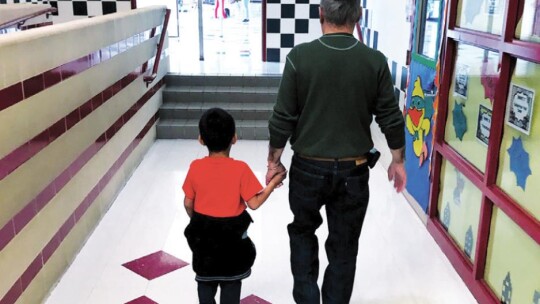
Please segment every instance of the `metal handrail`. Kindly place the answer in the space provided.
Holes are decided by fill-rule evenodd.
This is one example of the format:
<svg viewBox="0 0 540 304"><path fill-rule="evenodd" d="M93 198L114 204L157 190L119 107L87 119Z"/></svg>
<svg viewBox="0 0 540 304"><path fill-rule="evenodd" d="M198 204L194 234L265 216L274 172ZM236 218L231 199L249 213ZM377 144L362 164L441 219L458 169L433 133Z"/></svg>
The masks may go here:
<svg viewBox="0 0 540 304"><path fill-rule="evenodd" d="M166 9L166 11L163 25L161 33L159 42L157 46L157 52L151 74L149 75L144 76L143 79L147 85L147 86L154 81L157 76L158 71L159 67L159 63L161 58L161 54L163 49L163 45L165 40L165 36L167 35L167 29L170 15L171 11L170 9Z"/></svg>
<svg viewBox="0 0 540 304"><path fill-rule="evenodd" d="M45 9L26 15L20 17L0 24L0 30L9 28L15 26L18 28L22 25L28 20L44 14L49 14L57 12L57 8L51 7L46 9Z"/></svg>

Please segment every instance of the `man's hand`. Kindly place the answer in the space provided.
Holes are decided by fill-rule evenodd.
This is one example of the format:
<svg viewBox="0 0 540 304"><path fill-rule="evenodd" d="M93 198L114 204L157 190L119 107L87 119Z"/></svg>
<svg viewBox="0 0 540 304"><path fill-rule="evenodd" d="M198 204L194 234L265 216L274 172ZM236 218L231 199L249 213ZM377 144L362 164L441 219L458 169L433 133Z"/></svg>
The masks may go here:
<svg viewBox="0 0 540 304"><path fill-rule="evenodd" d="M282 180L285 179L287 170L286 169L284 165L280 162L278 164L271 162L269 162L266 177L266 185L268 185L273 178L277 175L283 175L282 179L279 184L275 187L278 188L283 185L282 184Z"/></svg>
<svg viewBox="0 0 540 304"><path fill-rule="evenodd" d="M403 162L396 162L392 161L388 169L388 179L389 181L394 180L394 187L398 193L402 192L404 189L406 185L407 179L406 173Z"/></svg>
<svg viewBox="0 0 540 304"><path fill-rule="evenodd" d="M267 168L268 168L265 181L267 186L275 175L283 173L285 174L283 178L284 179L286 175L286 167L282 164L280 159L284 149L282 148L275 148L269 145L269 150L267 160L268 164ZM279 188L283 184L280 182L275 188Z"/></svg>

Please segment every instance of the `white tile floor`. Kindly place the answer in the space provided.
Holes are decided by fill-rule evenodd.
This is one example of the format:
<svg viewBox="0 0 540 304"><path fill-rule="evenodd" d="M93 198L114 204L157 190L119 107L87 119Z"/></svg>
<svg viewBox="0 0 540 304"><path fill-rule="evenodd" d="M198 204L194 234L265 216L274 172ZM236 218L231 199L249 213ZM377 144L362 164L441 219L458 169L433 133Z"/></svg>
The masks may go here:
<svg viewBox="0 0 540 304"><path fill-rule="evenodd" d="M231 10L231 19L214 19L214 5L203 4L204 44L204 60L200 62L198 20L198 14L196 6L185 0L183 8L179 15L179 38L169 38L170 69L171 73L178 73L186 75L214 74L225 75L245 75L282 74L284 64L268 62L262 62L261 3L250 3L250 21L246 23L242 22L243 17L240 6L241 1L236 4L227 4Z"/></svg>
<svg viewBox="0 0 540 304"><path fill-rule="evenodd" d="M160 140L155 143L73 263L45 303L52 304L108 304L125 303L144 295L160 304L189 304L197 302L194 274L190 265L153 280L149 281L124 268L121 264L161 250L189 262L191 255L183 231L189 220L182 206L183 195L181 186L190 162L207 154L205 148L193 140ZM360 242L356 281L351 303L388 304L405 304L412 303L461 304L477 303L413 211L401 195L395 193L386 179L386 172L379 164L370 174L371 201ZM282 188L275 191L266 204L252 214L255 222L250 229L250 234L259 250L252 276L244 281L242 297L254 294L274 304L294 303L291 295L292 281L288 260L289 252L286 226L292 219L287 200L288 180ZM231 157L247 161L261 181L264 177L267 141L239 141L232 149ZM319 240L324 241L328 231L322 227L318 232ZM283 161L289 166L291 151L287 149ZM320 254L322 268L326 266L325 254L323 250Z"/></svg>

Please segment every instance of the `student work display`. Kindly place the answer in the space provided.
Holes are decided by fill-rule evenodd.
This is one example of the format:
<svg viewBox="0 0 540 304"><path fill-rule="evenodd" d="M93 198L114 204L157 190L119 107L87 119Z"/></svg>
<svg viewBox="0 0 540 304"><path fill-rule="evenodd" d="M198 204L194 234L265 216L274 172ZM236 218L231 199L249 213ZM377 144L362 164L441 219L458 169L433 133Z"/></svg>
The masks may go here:
<svg viewBox="0 0 540 304"><path fill-rule="evenodd" d="M499 154L499 162L496 185L533 217L540 220L540 203L535 190L540 187L540 158L538 154L540 150L540 103L537 92L540 92L540 64L515 58L511 77L508 83L508 95L504 98L499 98L497 102L505 102L504 126ZM445 131L445 141L467 161L484 173L487 163L487 150L490 143L491 128L495 87L499 84L499 76L494 68L500 59L497 53L462 43L458 44L451 87L449 92L447 121ZM492 290L503 303L540 303L540 246L500 208L494 205L491 217L484 278ZM475 263L475 257L483 193L448 161L443 159L441 170L438 209L439 220L456 245L471 262Z"/></svg>
<svg viewBox="0 0 540 304"><path fill-rule="evenodd" d="M540 42L540 0L525 0L524 3L523 15L516 28L515 37L522 40L536 42Z"/></svg>
<svg viewBox="0 0 540 304"><path fill-rule="evenodd" d="M505 122L503 137L500 152L500 160L497 184L521 206L533 215L536 219L540 219L540 201L537 194L540 183L540 156L538 152L540 148L540 106L539 96L535 93L540 91L540 65L522 60L517 58L515 68L512 76L507 99Z"/></svg>
<svg viewBox="0 0 540 304"><path fill-rule="evenodd" d="M499 61L499 55L494 52L465 44L458 44L454 73L448 99L448 113L445 140L459 153L481 171L485 171L488 143L491 125L491 111L498 75L496 68Z"/></svg>
<svg viewBox="0 0 540 304"><path fill-rule="evenodd" d="M474 261L476 250L477 233L479 224L482 195L481 191L477 188L452 165L448 161L443 161L441 172L441 183L442 189L439 198L439 214L440 220L444 227L458 246L469 259L469 260Z"/></svg>
<svg viewBox="0 0 540 304"><path fill-rule="evenodd" d="M435 112L438 123L432 130L436 134L433 155L433 181L430 195L428 228L466 282L479 303L527 303L540 304L540 200L537 193L540 186L540 76L540 0L458 0L449 2L446 31L445 63L441 77L441 90L437 96L441 102Z"/></svg>
<svg viewBox="0 0 540 304"><path fill-rule="evenodd" d="M493 211L486 263L486 270L484 278L489 285L501 301L501 303L540 303L540 255L540 246L533 240L503 212L499 209L495 207Z"/></svg>
<svg viewBox="0 0 540 304"><path fill-rule="evenodd" d="M502 29L504 17L505 7L506 4L504 0L460 0L458 4L457 26L468 29L499 35L502 33Z"/></svg>

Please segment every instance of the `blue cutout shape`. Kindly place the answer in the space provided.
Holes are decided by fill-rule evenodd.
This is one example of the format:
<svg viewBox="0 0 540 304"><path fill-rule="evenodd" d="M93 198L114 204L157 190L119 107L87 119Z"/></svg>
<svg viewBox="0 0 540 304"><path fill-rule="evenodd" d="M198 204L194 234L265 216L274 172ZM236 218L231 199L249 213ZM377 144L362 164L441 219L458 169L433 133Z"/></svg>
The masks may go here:
<svg viewBox="0 0 540 304"><path fill-rule="evenodd" d="M460 104L455 101L455 106L452 112L453 112L453 125L455 130L456 136L461 142L463 139L464 134L467 132L467 120L465 115L463 111L464 104Z"/></svg>
<svg viewBox="0 0 540 304"><path fill-rule="evenodd" d="M459 206L461 203L461 195L463 192L465 184L465 181L462 174L456 169L455 168L456 174L456 186L453 192L453 195L454 203Z"/></svg>
<svg viewBox="0 0 540 304"><path fill-rule="evenodd" d="M516 181L518 186L525 190L526 184L527 177L532 174L529 164L529 153L524 149L523 144L521 137L516 138L514 137L511 147L507 151L510 156L510 169L515 173L516 177Z"/></svg>
<svg viewBox="0 0 540 304"><path fill-rule="evenodd" d="M506 304L511 304L512 292L512 285L511 281L510 272L508 272L503 282L502 290L501 303Z"/></svg>
<svg viewBox="0 0 540 304"><path fill-rule="evenodd" d="M473 235L472 226L470 225L466 233L465 240L464 251L466 255L470 258L471 258L471 256L473 245L474 240Z"/></svg>
<svg viewBox="0 0 540 304"><path fill-rule="evenodd" d="M444 210L442 222L443 226L447 231L448 229L450 224L451 218L451 213L450 206L448 203Z"/></svg>
<svg viewBox="0 0 540 304"><path fill-rule="evenodd" d="M535 304L540 304L540 293L537 289L534 294L532 303Z"/></svg>

